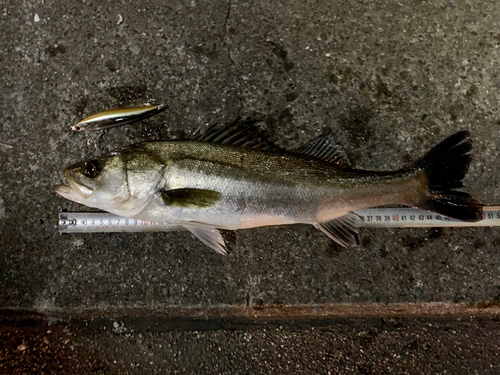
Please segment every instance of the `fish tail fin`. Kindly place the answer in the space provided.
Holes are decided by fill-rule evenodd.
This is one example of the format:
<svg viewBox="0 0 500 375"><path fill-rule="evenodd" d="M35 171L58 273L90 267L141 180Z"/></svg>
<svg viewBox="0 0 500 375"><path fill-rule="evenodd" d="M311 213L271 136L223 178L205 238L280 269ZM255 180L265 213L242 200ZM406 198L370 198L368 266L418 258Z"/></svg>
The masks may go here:
<svg viewBox="0 0 500 375"><path fill-rule="evenodd" d="M452 218L464 221L473 222L482 219L482 205L474 199L467 193L454 190L463 187L463 179L468 169L471 159L470 152L472 149L472 142L468 131L460 131L449 137L433 148L422 158L413 164L413 169L425 171L428 182L429 194L423 202L419 204L420 208L436 212Z"/></svg>

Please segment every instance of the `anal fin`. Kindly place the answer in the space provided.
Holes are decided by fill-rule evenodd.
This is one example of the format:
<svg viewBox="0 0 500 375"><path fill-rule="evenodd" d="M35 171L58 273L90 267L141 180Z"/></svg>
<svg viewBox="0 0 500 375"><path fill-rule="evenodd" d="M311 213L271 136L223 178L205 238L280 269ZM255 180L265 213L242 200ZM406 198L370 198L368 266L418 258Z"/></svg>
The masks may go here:
<svg viewBox="0 0 500 375"><path fill-rule="evenodd" d="M330 238L339 244L345 247L352 245L359 244L358 231L359 233L359 216L353 213L349 213L345 215L324 223L316 223L315 226L323 232Z"/></svg>
<svg viewBox="0 0 500 375"><path fill-rule="evenodd" d="M221 254L226 255L229 249L224 240L220 231L215 227L203 224L193 223L194 224L182 225L196 237L205 244L217 252Z"/></svg>

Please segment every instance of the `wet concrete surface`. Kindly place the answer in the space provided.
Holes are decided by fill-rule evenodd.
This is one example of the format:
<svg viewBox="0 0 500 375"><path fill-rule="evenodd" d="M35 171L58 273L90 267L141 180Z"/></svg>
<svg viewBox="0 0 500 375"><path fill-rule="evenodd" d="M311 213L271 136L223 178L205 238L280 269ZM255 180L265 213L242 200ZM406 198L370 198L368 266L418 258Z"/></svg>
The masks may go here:
<svg viewBox="0 0 500 375"><path fill-rule="evenodd" d="M60 235L56 228L58 212L85 208L56 196L51 187L64 182L62 171L65 166L136 141L186 137L203 126L249 116L263 119L269 138L288 150L304 145L322 131L332 130L357 168L398 169L419 157L435 144L457 130L470 129L474 143L474 157L465 181L467 191L485 204L499 204L500 137L498 108L500 24L500 5L494 1L398 2L394 1L286 2L191 1L165 2L146 0L139 3L86 1L0 1L1 18L0 51L1 82L0 105L0 308L52 314L67 311L160 310L174 307L259 306L310 304L439 302L465 304L497 304L500 299L500 234L497 228L373 229L362 231L360 245L344 250L318 231L308 226L239 230L234 251L225 258L211 251L188 233ZM152 99L169 105L169 111L139 124L112 130L106 135L99 151L85 145L89 134L73 134L68 127L82 118L105 109L139 105ZM409 321L399 334L410 335L424 328ZM432 340L447 331L443 322L426 345L438 345ZM231 331L209 333L220 337L231 345ZM238 332L234 340L242 343L244 332ZM181 334L191 344L191 333ZM106 340L122 340L121 336L110 336Z"/></svg>

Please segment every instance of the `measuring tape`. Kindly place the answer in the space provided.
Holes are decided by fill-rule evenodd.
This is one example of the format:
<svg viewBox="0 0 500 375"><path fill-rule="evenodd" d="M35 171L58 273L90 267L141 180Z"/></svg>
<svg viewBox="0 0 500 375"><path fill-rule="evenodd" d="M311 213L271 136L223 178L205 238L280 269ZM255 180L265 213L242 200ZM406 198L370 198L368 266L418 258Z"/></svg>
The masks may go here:
<svg viewBox="0 0 500 375"><path fill-rule="evenodd" d="M355 211L360 217L360 227L467 227L500 226L500 206L484 206L483 211L483 219L477 222L465 222L447 217L436 213L414 208L375 208ZM104 212L61 212L59 216L59 233L79 233L144 232L178 231L184 229L181 225L164 222L151 222L127 218Z"/></svg>
<svg viewBox="0 0 500 375"><path fill-rule="evenodd" d="M63 212L59 214L59 222L58 224L60 233L82 233L125 232L148 232L175 231L184 229L181 225L163 222L150 222L127 218L105 212Z"/></svg>

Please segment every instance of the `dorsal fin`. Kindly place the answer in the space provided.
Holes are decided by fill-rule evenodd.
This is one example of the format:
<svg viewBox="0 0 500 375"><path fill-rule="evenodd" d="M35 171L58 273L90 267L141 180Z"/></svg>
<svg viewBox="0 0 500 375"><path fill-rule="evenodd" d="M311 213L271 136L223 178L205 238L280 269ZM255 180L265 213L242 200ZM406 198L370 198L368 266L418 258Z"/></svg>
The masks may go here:
<svg viewBox="0 0 500 375"><path fill-rule="evenodd" d="M220 126L216 124L207 129L203 134L197 133L190 139L200 141L228 145L250 148L263 151L280 151L279 147L266 139L264 132L259 129L255 124L262 120L244 120L238 119L230 123Z"/></svg>
<svg viewBox="0 0 500 375"><path fill-rule="evenodd" d="M344 153L342 149L335 141L335 139L332 133L326 133L316 138L306 150L301 153L303 154L315 157L337 165L343 167L350 167L350 163L347 157Z"/></svg>

